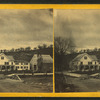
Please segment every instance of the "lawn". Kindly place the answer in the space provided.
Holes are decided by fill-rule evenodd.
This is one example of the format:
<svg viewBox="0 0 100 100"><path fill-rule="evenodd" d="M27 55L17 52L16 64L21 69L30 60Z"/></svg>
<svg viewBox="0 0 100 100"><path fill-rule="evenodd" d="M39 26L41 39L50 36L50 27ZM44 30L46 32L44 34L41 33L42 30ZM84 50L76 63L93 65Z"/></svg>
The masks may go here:
<svg viewBox="0 0 100 100"><path fill-rule="evenodd" d="M38 92L39 93L46 93L54 91L53 90L53 77L51 76L43 76L45 75L39 76L33 76L29 75L31 76L20 76L21 79L25 81L23 83L19 82L15 82L4 79L5 80L0 80L0 92L27 92L30 93L28 92L34 93Z"/></svg>

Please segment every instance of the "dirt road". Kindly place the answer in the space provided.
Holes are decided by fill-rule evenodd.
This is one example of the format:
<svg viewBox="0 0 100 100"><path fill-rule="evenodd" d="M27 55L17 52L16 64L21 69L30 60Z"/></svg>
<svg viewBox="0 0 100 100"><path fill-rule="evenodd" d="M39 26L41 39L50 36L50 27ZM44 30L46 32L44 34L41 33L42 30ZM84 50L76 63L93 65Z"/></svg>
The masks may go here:
<svg viewBox="0 0 100 100"><path fill-rule="evenodd" d="M100 79L93 79L93 78L82 80L79 78L77 78L67 77L68 80L67 83L72 84L75 86L77 91L80 92L99 92L100 90Z"/></svg>
<svg viewBox="0 0 100 100"><path fill-rule="evenodd" d="M8 79L0 80L0 92L34 92L32 93L37 92L43 93L52 92L52 87L53 89L52 84L52 80L51 82L49 81L50 82L45 82L45 79L44 82L46 83L41 82L42 79L43 82L43 78L41 78L41 81L40 78L34 78L30 77L32 78L23 78L23 79L25 82L24 83L12 81Z"/></svg>

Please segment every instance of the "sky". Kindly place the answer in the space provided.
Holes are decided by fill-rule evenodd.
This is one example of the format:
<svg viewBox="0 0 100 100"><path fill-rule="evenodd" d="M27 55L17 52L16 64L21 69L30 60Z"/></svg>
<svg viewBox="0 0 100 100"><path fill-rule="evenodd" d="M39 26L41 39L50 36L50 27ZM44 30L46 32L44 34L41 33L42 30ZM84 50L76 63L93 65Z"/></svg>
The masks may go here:
<svg viewBox="0 0 100 100"><path fill-rule="evenodd" d="M52 10L46 9L40 9L36 10L32 9L23 9L25 10L17 9L3 9L1 10L0 11L0 49L9 49L23 47L31 46L33 48L38 46L39 45L46 44L48 45L53 44L53 17Z"/></svg>
<svg viewBox="0 0 100 100"><path fill-rule="evenodd" d="M61 9L57 9L59 10L54 10L54 27L55 37L59 36L69 38L67 37L72 36L72 38L73 38L76 45L76 48L79 49L84 49L84 48L88 49L92 49L96 47L96 48L100 48L100 10L92 10L94 9L89 10L89 9L84 10L80 9L82 10L76 9L77 10L73 9L65 9L67 10L63 9L63 10Z"/></svg>

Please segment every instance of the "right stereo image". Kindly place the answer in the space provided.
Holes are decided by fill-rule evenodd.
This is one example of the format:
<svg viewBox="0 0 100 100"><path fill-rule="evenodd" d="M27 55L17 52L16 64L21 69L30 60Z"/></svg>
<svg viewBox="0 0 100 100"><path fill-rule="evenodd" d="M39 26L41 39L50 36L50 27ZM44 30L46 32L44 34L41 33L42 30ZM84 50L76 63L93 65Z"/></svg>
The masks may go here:
<svg viewBox="0 0 100 100"><path fill-rule="evenodd" d="M100 92L100 10L95 9L55 9L54 12L54 53L55 73L55 92Z"/></svg>

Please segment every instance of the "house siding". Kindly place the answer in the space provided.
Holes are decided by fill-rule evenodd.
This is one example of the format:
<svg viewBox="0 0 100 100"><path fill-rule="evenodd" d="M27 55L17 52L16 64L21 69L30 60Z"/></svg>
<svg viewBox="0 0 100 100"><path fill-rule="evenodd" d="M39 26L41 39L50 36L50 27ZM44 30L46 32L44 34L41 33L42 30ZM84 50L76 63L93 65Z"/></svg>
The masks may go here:
<svg viewBox="0 0 100 100"><path fill-rule="evenodd" d="M84 55L77 60L76 61L72 60L69 65L71 70L72 69L79 71L77 70L81 70L84 69L82 70L88 69L89 70L93 69L94 71L94 69L99 70L100 69L99 62L98 61L91 58L91 55L86 54Z"/></svg>
<svg viewBox="0 0 100 100"><path fill-rule="evenodd" d="M32 58L30 62L31 67L31 71L32 69L34 73L35 72L38 70L38 55L36 53ZM36 67L36 68L35 69L35 67Z"/></svg>
<svg viewBox="0 0 100 100"><path fill-rule="evenodd" d="M15 61L15 70L30 70L30 63L29 63L26 65L23 61L23 65L22 62L16 62L18 63L17 65Z"/></svg>
<svg viewBox="0 0 100 100"><path fill-rule="evenodd" d="M8 71L12 70L11 66L12 68L12 65L14 70L14 64L15 66L14 61L10 61L5 54L1 53L3 54L0 54L0 70L10 70ZM13 66L12 64L13 62ZM2 59L3 58L5 59Z"/></svg>

